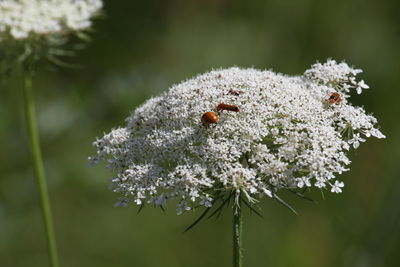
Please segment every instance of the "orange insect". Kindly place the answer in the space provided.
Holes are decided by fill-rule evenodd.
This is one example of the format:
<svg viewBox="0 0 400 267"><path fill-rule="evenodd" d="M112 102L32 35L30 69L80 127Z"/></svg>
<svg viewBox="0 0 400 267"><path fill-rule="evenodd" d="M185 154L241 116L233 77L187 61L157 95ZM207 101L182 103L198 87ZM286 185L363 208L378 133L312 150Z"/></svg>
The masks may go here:
<svg viewBox="0 0 400 267"><path fill-rule="evenodd" d="M342 99L340 94L336 92L335 92L331 94L328 100L330 104L332 104L341 102Z"/></svg>
<svg viewBox="0 0 400 267"><path fill-rule="evenodd" d="M202 124L205 125L213 124L214 122L214 124L218 122L219 117L213 112L206 112L202 115L201 120Z"/></svg>
<svg viewBox="0 0 400 267"><path fill-rule="evenodd" d="M239 106L225 104L223 103L219 103L221 104L217 105L216 110L219 112L223 110L238 112L241 110L237 107Z"/></svg>
<svg viewBox="0 0 400 267"><path fill-rule="evenodd" d="M239 96L240 94L240 92L238 91L232 90L232 89L227 92L232 95Z"/></svg>

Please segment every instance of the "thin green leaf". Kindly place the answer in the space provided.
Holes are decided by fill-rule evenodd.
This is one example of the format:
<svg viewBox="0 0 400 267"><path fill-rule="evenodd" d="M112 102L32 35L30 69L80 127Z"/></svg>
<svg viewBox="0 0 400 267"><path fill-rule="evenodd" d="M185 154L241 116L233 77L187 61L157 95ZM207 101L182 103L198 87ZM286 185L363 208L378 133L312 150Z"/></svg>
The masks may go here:
<svg viewBox="0 0 400 267"><path fill-rule="evenodd" d="M212 208L208 207L210 208L206 208L206 209L193 223L184 230L184 233L188 231L200 222L209 211Z"/></svg>
<svg viewBox="0 0 400 267"><path fill-rule="evenodd" d="M288 189L288 191L304 199L313 203L317 204L318 202L313 199L306 196L302 193L295 191L291 189Z"/></svg>
<svg viewBox="0 0 400 267"><path fill-rule="evenodd" d="M138 210L137 213L138 215L142 210L144 206L144 204L142 204L142 206L141 204Z"/></svg>
<svg viewBox="0 0 400 267"><path fill-rule="evenodd" d="M89 42L92 40L90 36L91 35L89 35L84 32L76 32L76 36L80 39L84 41Z"/></svg>
<svg viewBox="0 0 400 267"><path fill-rule="evenodd" d="M294 213L297 215L297 214L296 210L289 205L289 204L284 201L278 196L275 194L273 194L273 198L279 202L281 204L292 211Z"/></svg>
<svg viewBox="0 0 400 267"><path fill-rule="evenodd" d="M231 206L230 205L230 203L231 197L228 198L227 207ZM232 194L233 194L233 193L232 192Z"/></svg>
<svg viewBox="0 0 400 267"><path fill-rule="evenodd" d="M71 48L75 50L82 50L86 48L87 48L87 44L85 43L78 43L71 46Z"/></svg>
<svg viewBox="0 0 400 267"><path fill-rule="evenodd" d="M50 48L49 53L56 56L75 56L76 54L76 52L74 51L62 49L51 49Z"/></svg>
<svg viewBox="0 0 400 267"><path fill-rule="evenodd" d="M48 60L56 65L63 67L70 68L74 68L76 69L82 67L80 66L75 64L67 63L50 54L46 56Z"/></svg>
<svg viewBox="0 0 400 267"><path fill-rule="evenodd" d="M325 196L322 188L320 188L321 196L322 194L322 199L325 200Z"/></svg>
<svg viewBox="0 0 400 267"><path fill-rule="evenodd" d="M241 197L242 202L253 212L261 218L263 218L262 214L252 207L246 200Z"/></svg>
<svg viewBox="0 0 400 267"><path fill-rule="evenodd" d="M221 204L221 205L208 216L208 219L212 218L213 216L219 212L220 213L225 204L229 201L232 195L231 193Z"/></svg>

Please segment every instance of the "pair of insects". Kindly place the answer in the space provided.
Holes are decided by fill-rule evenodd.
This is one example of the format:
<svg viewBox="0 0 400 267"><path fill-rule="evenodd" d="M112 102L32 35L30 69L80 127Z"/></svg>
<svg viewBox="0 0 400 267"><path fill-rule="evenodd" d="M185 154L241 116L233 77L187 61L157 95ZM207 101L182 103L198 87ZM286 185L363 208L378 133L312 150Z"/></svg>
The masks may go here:
<svg viewBox="0 0 400 267"><path fill-rule="evenodd" d="M218 122L219 118L218 114L219 115L223 110L229 111L238 112L240 111L239 107L235 105L231 105L223 103L220 103L220 104L216 106L216 108L218 115L216 113L212 112L206 112L202 115L201 120L202 124L204 125L215 124ZM228 91L228 95L229 94L236 96L238 96L242 93L240 91L232 90L232 89Z"/></svg>
<svg viewBox="0 0 400 267"><path fill-rule="evenodd" d="M218 122L219 118L219 117L216 113L209 111L211 112L206 112L202 115L201 120L202 124L205 125L214 124ZM218 114L224 110L229 111L238 112L240 111L239 107L235 105L231 105L223 103L220 103L220 104L216 106L216 111L217 109Z"/></svg>

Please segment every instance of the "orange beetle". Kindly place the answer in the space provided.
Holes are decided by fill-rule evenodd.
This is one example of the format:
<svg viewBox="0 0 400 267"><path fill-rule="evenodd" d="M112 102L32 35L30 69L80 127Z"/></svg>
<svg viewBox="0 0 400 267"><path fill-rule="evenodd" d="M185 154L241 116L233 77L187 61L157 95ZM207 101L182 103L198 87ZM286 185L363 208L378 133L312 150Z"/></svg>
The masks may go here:
<svg viewBox="0 0 400 267"><path fill-rule="evenodd" d="M239 106L225 104L223 103L219 103L221 104L217 105L216 110L219 112L223 110L238 112L241 110L237 107Z"/></svg>
<svg viewBox="0 0 400 267"><path fill-rule="evenodd" d="M232 90L232 89L227 92L232 95L239 96L240 94L240 92L238 91Z"/></svg>
<svg viewBox="0 0 400 267"><path fill-rule="evenodd" d="M336 92L335 92L331 94L328 100L330 104L332 104L341 102L342 99L340 94Z"/></svg>
<svg viewBox="0 0 400 267"><path fill-rule="evenodd" d="M201 121L203 125L207 125L215 123L217 123L219 118L214 112L206 112L202 115L201 120Z"/></svg>

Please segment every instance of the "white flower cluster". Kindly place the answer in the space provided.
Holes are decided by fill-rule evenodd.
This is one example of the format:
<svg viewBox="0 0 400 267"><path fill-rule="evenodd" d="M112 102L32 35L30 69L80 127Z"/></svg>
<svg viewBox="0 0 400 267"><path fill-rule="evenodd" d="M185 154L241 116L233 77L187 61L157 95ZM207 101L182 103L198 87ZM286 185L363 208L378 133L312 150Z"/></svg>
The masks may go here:
<svg viewBox="0 0 400 267"><path fill-rule="evenodd" d="M305 72L305 76L311 79L316 80L323 84L331 86L347 93L352 89L355 88L357 93L361 94L363 89L367 89L370 87L362 80L360 81L356 81L356 75L363 71L360 69L353 69L343 62L339 64L334 60L328 60L325 64L318 63L314 64L311 69L310 69Z"/></svg>
<svg viewBox="0 0 400 267"><path fill-rule="evenodd" d="M348 90L356 87L353 77L360 71L352 69L345 63L338 64L331 60L324 64L313 65L303 76L291 77L269 71L234 68L212 71L174 86L162 95L149 100L127 117L127 127L116 129L94 142L98 154L90 159L93 164L105 160L109 169L117 174L112 180L114 191L123 193L122 204L132 200L141 206L145 202L163 206L170 198L178 201L178 213L199 206L211 207L219 192L228 192L245 197L249 200L266 195L274 198L279 189L295 189L312 186L329 189L333 192L340 193L344 183L335 179L335 175L347 171L350 161L346 154L351 147L355 148L369 136L380 138L386 137L376 128L376 119L361 108L352 106L348 101ZM217 123L200 121L205 112L213 112L219 115ZM237 106L240 111L217 110L216 106L222 103ZM340 98L330 102L332 93L338 93Z"/></svg>
<svg viewBox="0 0 400 267"><path fill-rule="evenodd" d="M90 27L91 23L90 19L99 12L103 4L101 0L0 0L0 41L10 37L16 39L25 39L33 36L52 35L66 34L86 29Z"/></svg>

